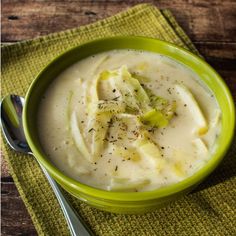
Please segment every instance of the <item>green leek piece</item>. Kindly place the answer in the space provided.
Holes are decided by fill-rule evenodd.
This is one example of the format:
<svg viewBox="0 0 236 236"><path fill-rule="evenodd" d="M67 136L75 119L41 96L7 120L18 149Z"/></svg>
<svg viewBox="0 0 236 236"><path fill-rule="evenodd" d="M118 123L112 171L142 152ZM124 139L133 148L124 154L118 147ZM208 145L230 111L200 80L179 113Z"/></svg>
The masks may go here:
<svg viewBox="0 0 236 236"><path fill-rule="evenodd" d="M71 116L70 123L70 129L74 143L75 143L77 148L82 155L88 160L91 161L92 156L90 154L87 147L80 129L79 125L77 121L76 113L74 111Z"/></svg>
<svg viewBox="0 0 236 236"><path fill-rule="evenodd" d="M149 105L150 101L149 98L137 79L133 78L131 74L129 72L126 66L123 66L117 70L113 71L111 71L104 73L103 71L103 75L107 80L109 77L109 80L113 88L119 91L122 97L122 101L124 101L129 109L133 110L138 112L143 111L145 112L150 109Z"/></svg>
<svg viewBox="0 0 236 236"><path fill-rule="evenodd" d="M168 105L166 105L166 107L162 109L162 112L167 119L167 120L171 120L173 117L175 113L176 115L175 110L176 112L176 107L177 105L175 101L171 102L173 103L168 103Z"/></svg>
<svg viewBox="0 0 236 236"><path fill-rule="evenodd" d="M99 155L102 150L106 136L110 120L111 120L112 116L121 112L125 112L125 105L123 102L117 101L103 101L101 100L96 103L91 104L90 109L90 116L91 118L89 122L88 129L88 133L92 135L92 153L95 159L97 155Z"/></svg>
<svg viewBox="0 0 236 236"><path fill-rule="evenodd" d="M112 78L110 77L118 76L118 75L117 71L108 71L106 70L100 73L100 79L102 80L106 80Z"/></svg>
<svg viewBox="0 0 236 236"><path fill-rule="evenodd" d="M150 99L151 105L153 107L158 110L162 112L162 114L168 119L166 120L171 120L175 112L176 108L176 102L171 102L166 99L155 95L149 88L145 87L144 88Z"/></svg>
<svg viewBox="0 0 236 236"><path fill-rule="evenodd" d="M144 114L145 115L140 116L140 121L144 123L145 124L150 125L150 126L158 128L159 127L165 127L167 126L169 122L167 118L163 115L161 111L154 109L153 109Z"/></svg>
<svg viewBox="0 0 236 236"><path fill-rule="evenodd" d="M113 191L136 191L144 187L149 184L150 184L150 180L149 179L145 179L131 180L128 178L123 178L113 177L111 180L110 186L108 186L108 190Z"/></svg>
<svg viewBox="0 0 236 236"><path fill-rule="evenodd" d="M107 101L99 100L98 89L97 90L98 84L100 79L104 79L103 76L104 72L102 72L93 82L90 89L90 93L91 95L87 105L88 109L88 116L90 119L88 126L88 131L90 135L91 133L92 139L92 154L95 159L98 155L99 155L102 150L104 144L104 140L108 129L108 125L111 118L114 114L120 113L125 111L125 103L124 103L120 101Z"/></svg>
<svg viewBox="0 0 236 236"><path fill-rule="evenodd" d="M100 79L103 79L101 75L101 73L93 82L90 89L90 95L91 95L89 100L87 100L87 106L88 116L90 119L88 123L88 127L87 132L88 132L88 136L92 136L91 140L92 144L91 150L93 157L93 159L96 159L99 155L102 150L104 143L105 138L107 133L109 121L110 121L112 116L115 114L126 111L125 110L125 105L123 102L119 101L107 101L99 100L98 89L97 90L98 84Z"/></svg>

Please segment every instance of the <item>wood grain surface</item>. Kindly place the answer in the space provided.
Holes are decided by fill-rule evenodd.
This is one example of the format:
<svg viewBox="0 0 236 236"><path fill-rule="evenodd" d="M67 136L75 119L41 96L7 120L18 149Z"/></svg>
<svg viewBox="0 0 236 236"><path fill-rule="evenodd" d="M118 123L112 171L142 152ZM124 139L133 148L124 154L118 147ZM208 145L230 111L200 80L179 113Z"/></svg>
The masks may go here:
<svg viewBox="0 0 236 236"><path fill-rule="evenodd" d="M111 16L121 11L140 3L152 3L159 8L166 8L170 9L183 29L190 37L200 52L213 67L217 70L227 83L236 101L236 0L207 0L171 0L173 1L161 0L157 1L153 0L148 1L136 0L70 0L65 1L59 0L55 1L47 0L2 0L2 13L1 17L2 23L2 42L7 43L20 41L33 38L55 32L77 27L83 25ZM5 236L10 235L37 235L31 220L25 207L19 195L5 163L3 158L1 166L2 171L1 178L1 235Z"/></svg>

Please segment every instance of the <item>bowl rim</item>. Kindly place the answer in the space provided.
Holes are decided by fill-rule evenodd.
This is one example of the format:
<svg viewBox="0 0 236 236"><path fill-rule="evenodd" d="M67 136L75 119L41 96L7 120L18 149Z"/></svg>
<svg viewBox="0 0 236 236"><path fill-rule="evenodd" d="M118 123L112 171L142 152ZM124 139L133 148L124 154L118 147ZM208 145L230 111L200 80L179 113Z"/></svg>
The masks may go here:
<svg viewBox="0 0 236 236"><path fill-rule="evenodd" d="M218 165L222 160L232 141L234 132L235 122L235 109L232 96L227 86L221 77L208 63L198 56L187 50L172 43L166 42L158 39L140 36L118 36L114 37L108 37L91 41L72 48L62 53L51 61L47 66L43 68L31 84L27 92L23 112L23 125L26 138L30 147L36 158L49 172L59 183L63 183L68 187L80 192L81 193L103 199L121 201L126 202L152 200L170 196L196 185L211 173ZM215 152L204 166L191 176L179 182L163 187L149 191L139 192L114 192L100 189L86 185L69 177L63 173L49 161L47 159L34 143L32 135L29 128L28 109L30 101L30 97L34 90L38 81L41 77L52 65L52 64L76 50L78 50L83 47L90 47L105 41L109 43L117 41L115 40L126 40L143 41L156 43L162 46L171 48L196 60L206 68L208 72L213 74L218 83L221 85L222 91L227 100L231 113L227 115L229 116L231 123L229 123L231 133L228 133L227 139L224 140L223 147Z"/></svg>

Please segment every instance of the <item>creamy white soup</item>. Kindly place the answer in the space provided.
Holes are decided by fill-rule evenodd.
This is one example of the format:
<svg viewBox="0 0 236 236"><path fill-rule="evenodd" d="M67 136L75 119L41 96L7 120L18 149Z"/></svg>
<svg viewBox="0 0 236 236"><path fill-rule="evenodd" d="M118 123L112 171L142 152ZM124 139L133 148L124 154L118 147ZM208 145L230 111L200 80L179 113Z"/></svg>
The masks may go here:
<svg viewBox="0 0 236 236"><path fill-rule="evenodd" d="M146 191L160 188L180 181L192 175L202 167L210 158L215 149L216 140L220 130L221 111L213 94L191 70L169 58L158 54L144 51L128 50L114 50L95 55L84 59L74 64L61 73L51 84L46 91L41 101L38 113L38 131L42 146L49 159L65 174L87 185L102 189L113 191Z"/></svg>

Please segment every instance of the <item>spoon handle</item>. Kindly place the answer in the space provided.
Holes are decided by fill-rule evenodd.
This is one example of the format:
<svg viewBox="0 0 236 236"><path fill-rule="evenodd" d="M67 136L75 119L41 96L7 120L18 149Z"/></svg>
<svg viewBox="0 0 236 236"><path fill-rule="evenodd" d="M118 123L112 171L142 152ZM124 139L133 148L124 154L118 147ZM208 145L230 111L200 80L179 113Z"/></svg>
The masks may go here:
<svg viewBox="0 0 236 236"><path fill-rule="evenodd" d="M64 215L68 224L69 229L72 236L89 236L93 235L93 234L81 217L77 214L76 213L70 205L63 194L60 187L53 179L45 168L39 163L40 166L45 175L49 182L53 190L60 205Z"/></svg>

